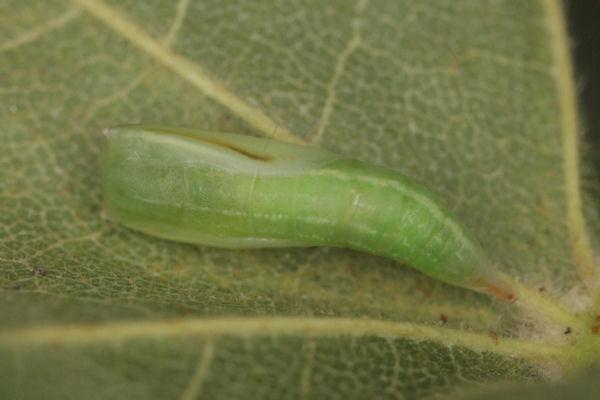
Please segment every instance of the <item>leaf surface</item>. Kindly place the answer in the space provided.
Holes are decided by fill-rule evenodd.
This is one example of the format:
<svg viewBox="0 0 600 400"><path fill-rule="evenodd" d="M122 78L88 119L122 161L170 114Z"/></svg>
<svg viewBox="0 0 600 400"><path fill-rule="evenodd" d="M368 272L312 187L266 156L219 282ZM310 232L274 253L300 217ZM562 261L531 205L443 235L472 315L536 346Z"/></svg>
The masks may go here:
<svg viewBox="0 0 600 400"><path fill-rule="evenodd" d="M583 225L598 226L597 185L587 182L586 221L579 201L577 133L571 76L561 13L556 1L464 1L404 2L387 0L278 2L220 1L4 1L0 1L0 307L0 393L7 398L198 398L419 398L497 381L527 381L544 379L598 359L593 310L598 311L598 274L590 248L597 248L597 229L589 239ZM153 123L256 135L312 144L400 171L431 189L472 229L501 271L518 287L519 301L514 305L435 281L414 270L385 259L344 249L314 248L239 251L200 247L164 241L129 230L102 217L101 160L104 128L125 123Z"/></svg>

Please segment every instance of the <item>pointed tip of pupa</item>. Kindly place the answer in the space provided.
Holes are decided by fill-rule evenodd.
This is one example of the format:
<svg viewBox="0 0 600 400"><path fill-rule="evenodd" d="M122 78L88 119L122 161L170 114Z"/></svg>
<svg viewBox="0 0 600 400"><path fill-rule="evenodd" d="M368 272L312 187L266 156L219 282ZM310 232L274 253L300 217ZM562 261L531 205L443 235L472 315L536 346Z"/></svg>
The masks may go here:
<svg viewBox="0 0 600 400"><path fill-rule="evenodd" d="M517 301L517 299L511 286L505 282L499 279L492 280L484 280L478 281L476 285L475 290L488 294L500 299L508 300L513 303Z"/></svg>

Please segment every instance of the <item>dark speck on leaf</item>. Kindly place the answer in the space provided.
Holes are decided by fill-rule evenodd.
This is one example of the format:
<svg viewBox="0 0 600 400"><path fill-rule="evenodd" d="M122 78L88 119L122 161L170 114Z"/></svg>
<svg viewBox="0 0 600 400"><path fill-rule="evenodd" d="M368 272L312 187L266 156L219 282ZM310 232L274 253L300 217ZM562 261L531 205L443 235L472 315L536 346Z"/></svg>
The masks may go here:
<svg viewBox="0 0 600 400"><path fill-rule="evenodd" d="M564 332L565 336L566 334L570 334L572 330L571 329L570 327L567 327Z"/></svg>
<svg viewBox="0 0 600 400"><path fill-rule="evenodd" d="M32 275L35 276L44 276L47 274L47 270L42 266L36 266L32 271Z"/></svg>

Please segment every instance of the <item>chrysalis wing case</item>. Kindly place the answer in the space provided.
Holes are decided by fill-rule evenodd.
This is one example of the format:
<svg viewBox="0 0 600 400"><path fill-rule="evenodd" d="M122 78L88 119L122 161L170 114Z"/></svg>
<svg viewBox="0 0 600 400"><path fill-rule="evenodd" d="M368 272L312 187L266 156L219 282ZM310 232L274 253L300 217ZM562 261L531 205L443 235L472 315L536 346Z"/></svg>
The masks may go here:
<svg viewBox="0 0 600 400"><path fill-rule="evenodd" d="M235 249L301 246L325 246L346 247L391 258L443 281L503 298L512 298L511 288L499 278L477 240L429 191L397 172L344 157L322 149L244 135L206 132L162 126L129 126L109 130L103 169L105 207L111 217L133 229L171 240Z"/></svg>

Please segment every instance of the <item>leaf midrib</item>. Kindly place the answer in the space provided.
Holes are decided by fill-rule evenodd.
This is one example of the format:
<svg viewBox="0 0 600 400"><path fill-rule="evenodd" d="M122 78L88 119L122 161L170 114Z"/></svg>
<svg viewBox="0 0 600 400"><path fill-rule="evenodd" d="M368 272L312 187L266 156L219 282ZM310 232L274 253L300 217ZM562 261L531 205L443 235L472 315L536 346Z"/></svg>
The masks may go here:
<svg viewBox="0 0 600 400"><path fill-rule="evenodd" d="M11 329L0 331L0 344L11 346L84 344L121 341L136 338L155 338L197 336L205 337L234 336L249 337L271 335L294 335L310 337L321 336L372 336L398 339L403 338L434 341L451 346L463 346L476 351L489 352L522 358L544 359L563 356L566 347L562 345L546 344L511 338L499 338L497 343L491 335L420 324L359 318L303 317L276 317L256 316L254 317L214 317L154 320L150 321L124 321L97 323L60 324Z"/></svg>

